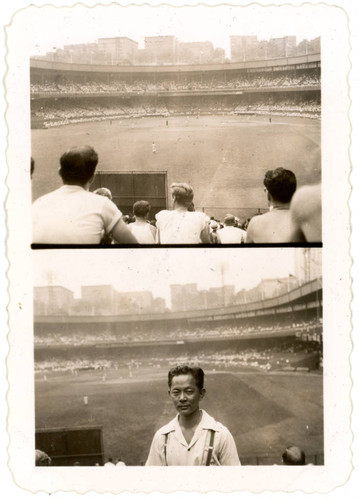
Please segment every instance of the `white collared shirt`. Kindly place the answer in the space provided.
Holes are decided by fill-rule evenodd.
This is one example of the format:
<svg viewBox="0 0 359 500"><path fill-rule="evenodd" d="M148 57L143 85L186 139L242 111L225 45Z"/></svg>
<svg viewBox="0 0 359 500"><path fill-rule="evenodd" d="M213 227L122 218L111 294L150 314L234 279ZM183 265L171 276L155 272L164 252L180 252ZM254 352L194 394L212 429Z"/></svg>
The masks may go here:
<svg viewBox="0 0 359 500"><path fill-rule="evenodd" d="M214 430L214 449L210 465L241 465L233 437L227 428L220 423L215 421L210 415L201 409L202 417L189 444L185 439L179 424L178 415L166 425L161 428L155 433L147 461L145 466L200 466L206 464L210 434L210 430ZM165 436L167 435L166 452L165 449Z"/></svg>

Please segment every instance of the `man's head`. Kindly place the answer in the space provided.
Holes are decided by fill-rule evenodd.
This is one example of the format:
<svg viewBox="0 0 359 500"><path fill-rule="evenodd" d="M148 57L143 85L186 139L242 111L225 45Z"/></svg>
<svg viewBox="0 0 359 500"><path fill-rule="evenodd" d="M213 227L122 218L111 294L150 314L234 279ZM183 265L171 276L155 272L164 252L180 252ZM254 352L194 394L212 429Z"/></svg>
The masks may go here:
<svg viewBox="0 0 359 500"><path fill-rule="evenodd" d="M191 367L187 365L179 365L169 371L168 376L169 395L176 409L181 416L187 417L198 411L200 400L205 396L204 381L204 371L199 367Z"/></svg>
<svg viewBox="0 0 359 500"><path fill-rule="evenodd" d="M60 165L59 173L65 185L66 184L84 186L91 183L94 176L98 160L98 155L92 147L88 146L83 146L79 147L75 147L70 149L63 154L60 159Z"/></svg>
<svg viewBox="0 0 359 500"><path fill-rule="evenodd" d="M276 169L267 171L265 175L264 181L264 185L271 199L272 200L281 203L286 204L290 202L294 193L296 189L296 179L295 175L292 171L281 168Z"/></svg>
<svg viewBox="0 0 359 500"><path fill-rule="evenodd" d="M305 453L297 446L291 446L287 448L286 449L282 456L283 462L283 464L288 465L304 465L306 464L306 460Z"/></svg>
<svg viewBox="0 0 359 500"><path fill-rule="evenodd" d="M133 206L133 212L136 217L145 218L147 217L149 213L151 208L150 204L146 201L142 200L135 202Z"/></svg>
<svg viewBox="0 0 359 500"><path fill-rule="evenodd" d="M112 200L112 195L111 191L107 188L103 187L96 189L93 193L98 195L106 197L111 200Z"/></svg>
<svg viewBox="0 0 359 500"><path fill-rule="evenodd" d="M188 208L193 201L194 195L193 190L191 186L185 183L173 183L171 186L171 192L173 201L179 205Z"/></svg>
<svg viewBox="0 0 359 500"><path fill-rule="evenodd" d="M227 214L224 219L224 221L223 221L225 226L235 226L235 217L231 214Z"/></svg>

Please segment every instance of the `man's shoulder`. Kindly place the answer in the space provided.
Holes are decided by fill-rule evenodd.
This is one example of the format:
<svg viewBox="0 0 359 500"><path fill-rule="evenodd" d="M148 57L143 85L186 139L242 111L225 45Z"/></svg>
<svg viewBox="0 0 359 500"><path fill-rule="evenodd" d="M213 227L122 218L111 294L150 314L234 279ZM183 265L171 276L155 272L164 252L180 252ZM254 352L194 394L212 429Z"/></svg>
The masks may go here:
<svg viewBox="0 0 359 500"><path fill-rule="evenodd" d="M166 424L160 428L156 431L155 436L159 437L175 430L177 422L177 415L176 417Z"/></svg>

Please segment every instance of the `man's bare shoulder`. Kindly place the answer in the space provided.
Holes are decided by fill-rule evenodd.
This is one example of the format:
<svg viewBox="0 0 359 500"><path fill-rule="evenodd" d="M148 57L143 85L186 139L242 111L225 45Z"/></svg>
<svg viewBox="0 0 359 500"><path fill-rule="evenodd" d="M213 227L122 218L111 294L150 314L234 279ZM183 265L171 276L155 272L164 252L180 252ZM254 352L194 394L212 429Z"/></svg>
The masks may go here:
<svg viewBox="0 0 359 500"><path fill-rule="evenodd" d="M321 206L321 187L318 183L318 185L313 185L303 186L297 190L293 197L291 205L291 209L292 213L296 216L300 215L303 219L307 214L312 214L314 210L315 210Z"/></svg>

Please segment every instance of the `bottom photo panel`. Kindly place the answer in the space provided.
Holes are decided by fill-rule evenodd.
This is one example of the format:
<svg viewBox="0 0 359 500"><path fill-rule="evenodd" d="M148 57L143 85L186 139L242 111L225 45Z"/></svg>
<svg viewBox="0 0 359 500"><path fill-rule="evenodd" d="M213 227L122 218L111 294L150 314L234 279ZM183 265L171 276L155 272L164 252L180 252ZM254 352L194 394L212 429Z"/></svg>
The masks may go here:
<svg viewBox="0 0 359 500"><path fill-rule="evenodd" d="M37 466L223 466L324 465L322 248L177 248L165 249L114 249L34 250L34 313L35 461Z"/></svg>

